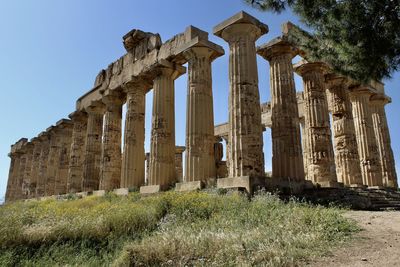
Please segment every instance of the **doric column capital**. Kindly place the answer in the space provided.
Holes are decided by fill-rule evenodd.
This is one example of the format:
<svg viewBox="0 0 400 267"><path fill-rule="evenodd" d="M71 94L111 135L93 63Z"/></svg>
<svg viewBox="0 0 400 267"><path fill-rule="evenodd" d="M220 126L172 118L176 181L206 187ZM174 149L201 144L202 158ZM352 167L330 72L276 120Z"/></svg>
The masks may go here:
<svg viewBox="0 0 400 267"><path fill-rule="evenodd" d="M84 111L77 111L79 110L75 111L69 114L68 117L74 122L86 122L87 120L87 113Z"/></svg>
<svg viewBox="0 0 400 267"><path fill-rule="evenodd" d="M177 79L177 78L186 73L186 68L178 64L175 64L170 62L166 60L160 60L158 64L159 65L155 67L155 70L156 76L161 76L172 77L173 80Z"/></svg>
<svg viewBox="0 0 400 267"><path fill-rule="evenodd" d="M283 55L288 55L292 58L296 56L298 54L298 50L294 47L282 37L278 37L265 44L261 46L257 47L257 53L265 59L269 61L270 61L276 57Z"/></svg>
<svg viewBox="0 0 400 267"><path fill-rule="evenodd" d="M297 63L292 67L294 67L294 71L301 76L302 76L310 72L318 72L324 74L326 74L329 70L329 68L326 63L320 62L309 62L305 60L301 60L301 61Z"/></svg>
<svg viewBox="0 0 400 267"><path fill-rule="evenodd" d="M146 77L132 77L131 81L128 82L122 85L123 92L127 94L129 94L137 92L137 91L142 92L146 92L150 90L153 86L153 81L151 77L144 76Z"/></svg>
<svg viewBox="0 0 400 267"><path fill-rule="evenodd" d="M182 53L186 60L189 61L195 59L206 58L210 60L211 63L214 59L215 59L223 55L224 55L224 51L222 47L208 41L201 40L193 44L189 44L192 46L186 48Z"/></svg>
<svg viewBox="0 0 400 267"><path fill-rule="evenodd" d="M214 27L213 34L223 39L229 43L234 42L244 37L251 38L254 42L261 36L269 31L268 26L262 23L258 20L245 12L242 11Z"/></svg>
<svg viewBox="0 0 400 267"><path fill-rule="evenodd" d="M107 110L110 107L118 107L122 105L124 101L124 99L121 93L122 92L109 91L107 91L103 94L102 101L106 106Z"/></svg>
<svg viewBox="0 0 400 267"><path fill-rule="evenodd" d="M367 86L359 85L361 86L351 87L349 89L351 99L352 98L359 96L371 97L373 94L373 92L371 88Z"/></svg>
<svg viewBox="0 0 400 267"><path fill-rule="evenodd" d="M67 119L62 119L56 122L56 127L60 130L71 130L73 127L73 122L71 120Z"/></svg>
<svg viewBox="0 0 400 267"><path fill-rule="evenodd" d="M104 114L105 110L105 104L99 101L92 101L90 105L86 107L85 108L86 113L90 115L91 114L99 115L100 114Z"/></svg>
<svg viewBox="0 0 400 267"><path fill-rule="evenodd" d="M370 99L370 102L372 105L384 107L386 104L391 103L391 98L383 94L373 94Z"/></svg>
<svg viewBox="0 0 400 267"><path fill-rule="evenodd" d="M325 76L325 81L328 89L334 89L338 87L347 89L348 85L348 79L344 76L332 72L328 72Z"/></svg>
<svg viewBox="0 0 400 267"><path fill-rule="evenodd" d="M175 154L182 154L186 149L186 147L184 146L176 146L175 149Z"/></svg>

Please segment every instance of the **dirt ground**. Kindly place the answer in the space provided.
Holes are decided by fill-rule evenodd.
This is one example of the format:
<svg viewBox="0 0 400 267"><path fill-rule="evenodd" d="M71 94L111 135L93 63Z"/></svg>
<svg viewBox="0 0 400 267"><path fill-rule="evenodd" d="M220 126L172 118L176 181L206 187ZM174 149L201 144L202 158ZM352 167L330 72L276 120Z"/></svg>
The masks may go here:
<svg viewBox="0 0 400 267"><path fill-rule="evenodd" d="M375 212L367 211L350 211L344 216L357 221L359 225L363 230L355 235L354 240L332 252L333 254L308 264L307 266L318 267L332 266L337 267L355 267L374 266L385 267L400 266L400 211Z"/></svg>

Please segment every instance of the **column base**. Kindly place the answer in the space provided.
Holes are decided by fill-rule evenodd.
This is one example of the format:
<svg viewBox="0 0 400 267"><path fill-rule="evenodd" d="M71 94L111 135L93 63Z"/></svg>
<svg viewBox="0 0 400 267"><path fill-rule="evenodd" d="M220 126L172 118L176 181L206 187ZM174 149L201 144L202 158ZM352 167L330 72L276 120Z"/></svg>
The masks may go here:
<svg viewBox="0 0 400 267"><path fill-rule="evenodd" d="M127 196L129 193L129 189L127 188L117 188L119 189L114 189L113 191L116 195L121 196Z"/></svg>
<svg viewBox="0 0 400 267"><path fill-rule="evenodd" d="M267 189L271 191L278 190L284 193L293 194L297 194L303 192L304 189L312 189L314 186L311 181L304 180L300 181L295 181L291 180L288 178L278 178L274 177L276 178L266 178L265 181Z"/></svg>
<svg viewBox="0 0 400 267"><path fill-rule="evenodd" d="M97 190L93 191L92 195L95 196L96 196L100 197L105 195L106 193L106 191L104 190Z"/></svg>
<svg viewBox="0 0 400 267"><path fill-rule="evenodd" d="M258 177L243 176L239 177L235 177L221 178L217 179L217 188L230 189L243 189L250 195L254 193L254 190L256 186L265 187L265 177Z"/></svg>
<svg viewBox="0 0 400 267"><path fill-rule="evenodd" d="M384 190L387 189L383 186L368 186L367 189L376 190Z"/></svg>
<svg viewBox="0 0 400 267"><path fill-rule="evenodd" d="M175 191L180 192L191 191L202 190L200 189L204 188L204 184L200 181L194 181L190 182L185 182L177 183L175 187Z"/></svg>
<svg viewBox="0 0 400 267"><path fill-rule="evenodd" d="M327 181L325 182L317 182L316 184L317 188L318 186L322 188L341 188L343 187L343 183L341 183L333 181Z"/></svg>
<svg viewBox="0 0 400 267"><path fill-rule="evenodd" d="M365 189L368 187L362 184L351 184L349 185L345 185L345 187L354 188L358 188Z"/></svg>
<svg viewBox="0 0 400 267"><path fill-rule="evenodd" d="M157 193L168 190L169 186L157 185L149 185L147 186L141 186L140 189L140 194L152 194Z"/></svg>

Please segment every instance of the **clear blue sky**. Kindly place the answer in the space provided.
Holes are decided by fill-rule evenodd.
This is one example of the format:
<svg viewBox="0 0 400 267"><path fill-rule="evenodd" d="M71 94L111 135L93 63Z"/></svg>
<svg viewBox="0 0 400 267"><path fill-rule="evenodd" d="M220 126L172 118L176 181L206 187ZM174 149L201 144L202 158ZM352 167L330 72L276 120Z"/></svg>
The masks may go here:
<svg viewBox="0 0 400 267"><path fill-rule="evenodd" d="M125 53L122 43L122 36L133 28L160 34L164 41L181 32L190 24L209 32L211 40L223 46L228 53L225 41L212 35L212 28L220 22L243 9L270 26L270 32L256 43L261 44L280 34L280 24L289 20L298 24L298 19L290 11L279 15L259 12L243 4L241 0L155 0L151 1L127 0L120 1L92 0L38 0L34 1L14 0L4 0L0 5L0 90L1 94L0 133L0 200L5 193L10 160L7 156L11 145L22 137L32 138L45 129L74 110L76 99L92 87L95 77L100 70ZM215 124L227 121L228 83L228 59L227 55L216 60L213 66L213 79ZM387 93L393 100L393 104L388 105L386 109L392 137L392 142L398 169L400 161L400 124L397 116L400 112L400 74L396 73L392 80L385 81ZM186 74L176 81L176 143L184 146L186 94ZM269 98L269 82L268 63L258 56L261 101L266 102ZM271 148L270 131L264 133L266 168L271 170ZM151 93L147 95L146 110L146 151L148 151L150 125ZM302 90L301 81L296 77L297 90Z"/></svg>

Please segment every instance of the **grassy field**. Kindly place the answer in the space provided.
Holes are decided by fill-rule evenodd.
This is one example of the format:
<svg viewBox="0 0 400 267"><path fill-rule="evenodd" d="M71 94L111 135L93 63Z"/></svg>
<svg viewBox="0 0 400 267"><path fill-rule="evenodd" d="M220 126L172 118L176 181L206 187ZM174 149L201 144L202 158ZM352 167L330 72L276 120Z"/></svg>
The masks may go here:
<svg viewBox="0 0 400 267"><path fill-rule="evenodd" d="M127 197L118 197L110 193L104 197L90 197L60 201L52 200L14 203L0 207L0 266L179 266L235 266L239 265L282 266L296 266L326 253L333 247L345 241L358 229L354 222L349 221L342 217L343 210L334 207L328 208L313 206L293 200L285 203L274 196L266 193L257 195L250 201L244 196L236 194L224 195L206 192L178 193L169 192L143 198L137 193L132 193Z"/></svg>

